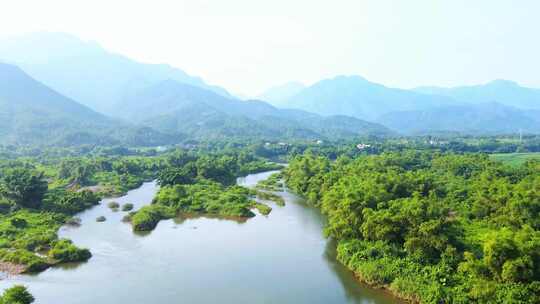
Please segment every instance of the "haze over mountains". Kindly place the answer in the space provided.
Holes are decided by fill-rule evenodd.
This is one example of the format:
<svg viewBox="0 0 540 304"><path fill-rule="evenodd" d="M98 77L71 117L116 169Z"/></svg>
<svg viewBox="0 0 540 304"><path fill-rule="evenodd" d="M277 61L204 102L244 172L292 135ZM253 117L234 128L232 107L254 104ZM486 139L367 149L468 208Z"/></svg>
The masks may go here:
<svg viewBox="0 0 540 304"><path fill-rule="evenodd" d="M325 79L284 98L269 99L274 105L282 107L308 110L322 115L337 114L348 115L365 120L378 122L400 132L427 133L444 131L474 133L496 133L515 132L520 129L532 133L538 132L536 110L540 109L540 90L523 87L514 82L499 80L482 85L465 87L449 88L425 87L409 90L391 88L371 82L359 76L339 76L331 79ZM282 86L265 92L263 96L281 96ZM406 127L403 119L399 120L400 115L406 115ZM518 117L528 117L524 121Z"/></svg>
<svg viewBox="0 0 540 304"><path fill-rule="evenodd" d="M0 116L0 142L6 143L51 144L118 143L130 142L139 145L155 145L175 143L187 138L200 139L225 138L252 138L278 140L287 138L316 139L348 138L366 135L427 134L443 132L458 132L468 134L496 134L518 132L540 133L540 90L522 87L513 82L499 80L483 85L452 88L425 87L409 90L394 88L371 82L359 76L341 76L322 80L310 86L294 82L271 88L254 100L243 101L231 96L225 89L207 84L199 77L191 76L179 69L166 65L144 64L107 51L95 43L85 42L67 34L39 33L0 41L0 61L16 64L20 69L13 65L0 64Z"/></svg>
<svg viewBox="0 0 540 304"><path fill-rule="evenodd" d="M64 96L33 79L16 66L0 63L0 143L58 145L100 144L104 145L125 144L137 146L151 146L178 143L185 138L206 139L231 137L246 138L254 137L271 139L294 138L317 139L317 138L365 135L387 135L392 133L387 129L375 123L362 122L357 119L347 126L326 124L326 128L321 128L318 122L328 119L316 115L300 111L280 110L260 101L246 102L228 98L204 89L170 80L159 83L127 98L122 112L125 119L138 124L130 124L98 113Z"/></svg>
<svg viewBox="0 0 540 304"><path fill-rule="evenodd" d="M335 121L329 118L298 110L284 110L276 108L265 102L256 100L242 101L225 97L210 91L172 80L168 80L145 89L125 99L118 111L124 119L147 125L164 132L183 132L199 138L215 138L253 136L257 136L270 139L289 138L316 138L339 137L366 135L387 135L392 134L389 130L380 125L359 120L351 117L349 124L343 125L339 120Z"/></svg>
<svg viewBox="0 0 540 304"><path fill-rule="evenodd" d="M64 96L33 79L16 66L0 63L0 143L24 144L70 145L89 144L102 144L106 145L117 144L146 145L155 145L178 142L179 137L171 134L166 135L144 127L138 127L109 118L86 107Z"/></svg>
<svg viewBox="0 0 540 304"><path fill-rule="evenodd" d="M540 109L540 89L536 89L523 87L515 82L506 80L495 80L483 85L467 86L450 88L436 87L424 87L416 88L415 91L426 94L444 96L450 97L459 102L475 104L494 102L513 107L527 109Z"/></svg>
<svg viewBox="0 0 540 304"><path fill-rule="evenodd" d="M171 79L207 89L229 97L228 92L222 88L206 84L201 78L192 76L181 70L165 64L146 64L137 62L124 56L108 52L96 43L85 42L71 35L60 33L36 33L0 41L0 61L15 64L36 79L55 90L97 111L111 115L116 106L127 94L147 87L167 79Z"/></svg>
<svg viewBox="0 0 540 304"><path fill-rule="evenodd" d="M287 101L293 97L306 88L306 86L299 82L290 82L282 85L276 86L269 89L257 96L257 99L264 100L276 106L287 106Z"/></svg>
<svg viewBox="0 0 540 304"><path fill-rule="evenodd" d="M449 132L458 132L464 134L506 134L522 132L531 133L540 133L540 110L522 110L504 105L499 103L492 102L490 103L481 103L469 105L456 105L439 107L423 111L414 111L392 112L381 116L377 121L395 130L401 130L401 132L408 134L429 134Z"/></svg>

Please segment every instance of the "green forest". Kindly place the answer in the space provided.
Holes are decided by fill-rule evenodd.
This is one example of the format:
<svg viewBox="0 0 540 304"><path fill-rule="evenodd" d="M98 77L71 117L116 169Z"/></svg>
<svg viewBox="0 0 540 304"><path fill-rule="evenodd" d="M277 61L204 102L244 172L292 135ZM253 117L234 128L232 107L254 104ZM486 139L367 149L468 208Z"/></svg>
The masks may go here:
<svg viewBox="0 0 540 304"><path fill-rule="evenodd" d="M344 156L332 161L326 157L308 153L294 157L284 174L287 185L321 210L328 220L324 233L338 242L338 260L352 270L360 280L374 286L385 288L401 298L423 303L540 303L540 163L536 160L530 160L517 167L494 161L484 154L460 154L433 152L406 151L401 153L383 153L379 155L363 156L354 159Z"/></svg>
<svg viewBox="0 0 540 304"><path fill-rule="evenodd" d="M452 148L435 146L417 138L405 145L402 141L372 141L370 148L361 150L352 143L323 143L295 142L285 145L279 144L215 142L189 149L179 148L164 150L114 148L91 150L50 150L33 155L27 151L0 160L0 265L3 271L14 273L38 273L61 263L86 261L92 258L91 248L81 248L68 239L59 239L57 232L62 225L79 225L77 213L97 205L102 198L119 196L154 179L160 187L151 204L132 211L133 204L108 203L109 208L126 212L124 220L135 231L151 231L163 220L179 216L208 216L244 222L258 213L271 216L271 200L279 207L286 203L277 193L287 188L304 197L309 204L319 209L326 218L325 236L337 242L337 260L354 273L357 279L375 287L387 289L400 298L419 303L538 303L540 299L540 166L536 153L490 154L469 151L473 147L486 146L486 141L460 139ZM281 169L250 189L236 185L237 177ZM21 297L20 303L31 303L32 297L22 285L5 291L1 303L9 303L10 297ZM271 160L289 163L284 166Z"/></svg>
<svg viewBox="0 0 540 304"><path fill-rule="evenodd" d="M121 195L131 189L137 188L145 181L158 180L162 187L153 204L130 212L126 220L131 222L135 231L152 230L161 219L171 218L180 212L185 212L244 218L255 216L251 209L258 208L263 213L269 213L265 205L255 203L251 198L257 193L235 185L236 177L251 173L276 169L282 167L242 151L222 153L186 152L182 150L173 150L158 156L119 156L107 157L91 155L75 157L52 157L32 158L24 157L0 162L0 264L5 271L17 273L29 273L40 272L59 263L86 261L91 258L90 249L79 248L69 240L58 239L57 231L64 224L77 224L76 214L99 203L101 198ZM121 206L126 211L133 207Z"/></svg>

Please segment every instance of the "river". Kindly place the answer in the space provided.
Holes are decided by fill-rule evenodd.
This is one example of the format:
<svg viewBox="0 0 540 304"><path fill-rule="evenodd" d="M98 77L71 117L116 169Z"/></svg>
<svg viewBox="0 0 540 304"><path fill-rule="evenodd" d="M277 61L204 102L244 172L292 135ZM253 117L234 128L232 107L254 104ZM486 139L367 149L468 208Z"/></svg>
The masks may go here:
<svg viewBox="0 0 540 304"><path fill-rule="evenodd" d="M127 303L134 304L261 303L333 303L371 303L376 304L397 303L396 299L378 290L371 289L358 283L349 271L335 261L334 245L322 236L324 220L317 210L305 205L301 199L289 192L281 192L287 206L281 207L271 204L273 210L267 217L260 215L243 222L210 218L181 218L160 222L154 231L144 234L133 234L130 225L120 221L126 212L114 212L107 207L107 202L133 203L136 209L151 202L158 188L155 182L149 182L119 198L104 199L101 204L78 215L82 221L81 227L63 227L59 232L60 237L72 239L77 246L90 248L93 256L88 262L51 268L37 275L20 275L0 281L0 290L16 284L24 284L36 298L36 304L109 304ZM252 187L260 180L267 178L273 172L264 172L237 179L240 185ZM108 220L99 224L95 218L104 215Z"/></svg>

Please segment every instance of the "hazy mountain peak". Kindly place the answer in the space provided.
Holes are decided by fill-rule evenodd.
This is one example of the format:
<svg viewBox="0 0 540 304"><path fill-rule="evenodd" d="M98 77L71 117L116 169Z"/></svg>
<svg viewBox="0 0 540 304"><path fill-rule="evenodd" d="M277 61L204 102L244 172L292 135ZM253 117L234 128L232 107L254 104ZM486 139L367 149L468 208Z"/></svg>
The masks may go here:
<svg viewBox="0 0 540 304"><path fill-rule="evenodd" d="M497 79L487 83L486 85L490 86L505 87L520 87L520 86L517 82L509 80L501 79Z"/></svg>
<svg viewBox="0 0 540 304"><path fill-rule="evenodd" d="M420 94L405 90L386 87L383 85L372 82L358 75L342 75L331 78L322 80L304 89L287 100L286 107L307 110L322 115L347 115L362 119L373 120L380 116L391 111L420 109L440 104L455 103L451 99L444 97L436 97Z"/></svg>
<svg viewBox="0 0 540 304"><path fill-rule="evenodd" d="M230 96L227 91L222 88L206 84L201 78L191 76L181 70L166 64L151 64L141 63L124 56L109 52L94 42L87 42L69 34L61 33L41 32L0 40L0 60L12 63L17 63L23 70L36 79L66 96L78 101L99 112L115 115L115 107L126 96L167 79L171 79L210 90L224 96Z"/></svg>
<svg viewBox="0 0 540 304"><path fill-rule="evenodd" d="M303 83L295 81L291 82L288 82L284 84L272 87L268 89L264 92L256 97L258 99L264 100L271 103L275 105L281 105L285 102L291 97L298 93L306 87Z"/></svg>
<svg viewBox="0 0 540 304"><path fill-rule="evenodd" d="M87 56L94 54L104 53L106 51L95 42L86 42L73 35L65 33L49 32L39 32L35 33L31 33L16 37L12 37L0 40L0 58L14 63L35 64L42 64L64 58L81 57Z"/></svg>
<svg viewBox="0 0 540 304"><path fill-rule="evenodd" d="M485 84L457 87L450 88L438 87L421 87L414 90L425 94L442 95L450 97L461 103L468 104L466 103L475 104L495 101L504 105L509 106L526 109L540 109L540 90L521 86L516 82L502 79L498 79Z"/></svg>
<svg viewBox="0 0 540 304"><path fill-rule="evenodd" d="M327 80L331 81L350 82L354 83L363 82L372 83L365 78L359 75L339 75Z"/></svg>

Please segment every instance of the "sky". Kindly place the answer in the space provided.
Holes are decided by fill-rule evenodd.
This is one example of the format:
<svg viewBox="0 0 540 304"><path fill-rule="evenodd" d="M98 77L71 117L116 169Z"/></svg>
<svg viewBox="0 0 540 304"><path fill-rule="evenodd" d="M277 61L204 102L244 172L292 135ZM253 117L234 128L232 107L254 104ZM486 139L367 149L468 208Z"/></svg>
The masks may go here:
<svg viewBox="0 0 540 304"><path fill-rule="evenodd" d="M291 81L299 81L310 85L320 79L341 75L360 75L372 81L395 87L408 88L425 85L452 86L484 83L494 79L509 79L530 87L540 87L540 0L266 0L151 0L46 0L0 0L0 37L15 36L31 32L46 31L71 33L85 40L96 41L105 48L142 62L170 64L213 84L222 86L234 93L253 97L270 87Z"/></svg>

